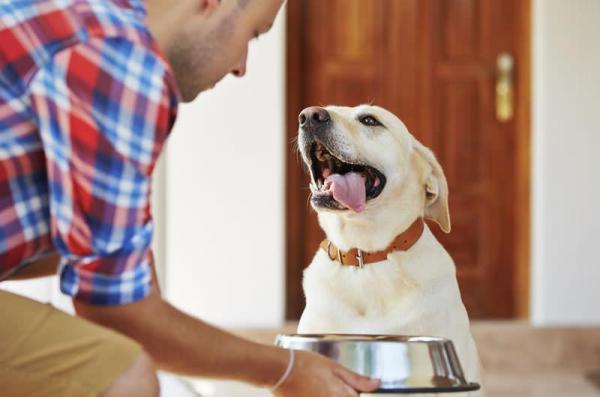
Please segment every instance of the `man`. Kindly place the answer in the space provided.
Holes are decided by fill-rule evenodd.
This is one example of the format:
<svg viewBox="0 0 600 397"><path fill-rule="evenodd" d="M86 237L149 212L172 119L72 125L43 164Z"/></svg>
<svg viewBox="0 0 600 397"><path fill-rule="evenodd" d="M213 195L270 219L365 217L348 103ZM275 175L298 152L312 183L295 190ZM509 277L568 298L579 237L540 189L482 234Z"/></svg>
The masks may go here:
<svg viewBox="0 0 600 397"><path fill-rule="evenodd" d="M269 30L283 0L118 0L58 0L18 1L0 0L0 280L37 277L58 272L62 291L72 296L78 318L64 315L51 307L0 291L0 391L2 396L156 396L159 392L154 366L185 375L227 378L272 388L278 396L357 396L356 390L369 391L377 387L377 382L354 374L316 354L288 351L243 340L182 313L161 298L156 282L151 251L152 225L149 202L151 172L174 120L178 101L191 101L198 93L212 87L229 72L243 77L249 40Z"/></svg>

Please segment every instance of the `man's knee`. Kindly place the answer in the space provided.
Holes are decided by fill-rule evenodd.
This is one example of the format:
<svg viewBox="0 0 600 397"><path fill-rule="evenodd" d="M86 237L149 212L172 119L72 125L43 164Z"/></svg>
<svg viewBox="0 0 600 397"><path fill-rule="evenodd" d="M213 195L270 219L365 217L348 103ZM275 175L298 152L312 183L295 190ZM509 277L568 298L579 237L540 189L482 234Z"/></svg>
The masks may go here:
<svg viewBox="0 0 600 397"><path fill-rule="evenodd" d="M121 373L100 397L116 397L129 396L152 397L158 397L160 394L160 389L155 367L150 357L146 353L141 353L125 371Z"/></svg>

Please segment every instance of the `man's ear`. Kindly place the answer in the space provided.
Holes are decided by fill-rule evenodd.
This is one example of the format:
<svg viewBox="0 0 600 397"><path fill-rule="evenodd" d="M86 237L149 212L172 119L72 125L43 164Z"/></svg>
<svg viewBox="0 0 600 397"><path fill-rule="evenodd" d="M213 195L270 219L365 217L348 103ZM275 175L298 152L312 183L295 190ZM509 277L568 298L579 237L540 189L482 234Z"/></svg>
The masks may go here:
<svg viewBox="0 0 600 397"><path fill-rule="evenodd" d="M415 140L413 146L415 150L429 165L431 170L425 180L424 192L425 196L425 206L424 210L425 218L430 219L435 221L445 233L451 232L451 225L449 212L448 197L449 192L446 178L441 166L435 157L432 151L424 146L419 142Z"/></svg>

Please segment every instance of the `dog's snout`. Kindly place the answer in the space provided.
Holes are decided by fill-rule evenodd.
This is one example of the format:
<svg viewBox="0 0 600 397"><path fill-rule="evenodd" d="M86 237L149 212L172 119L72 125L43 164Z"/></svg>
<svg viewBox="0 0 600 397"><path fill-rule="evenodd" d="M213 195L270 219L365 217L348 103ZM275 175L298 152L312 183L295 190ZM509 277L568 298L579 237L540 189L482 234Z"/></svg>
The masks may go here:
<svg viewBox="0 0 600 397"><path fill-rule="evenodd" d="M321 107L314 106L304 109L299 115L299 123L301 127L312 126L317 126L326 123L330 120L330 116L327 110Z"/></svg>

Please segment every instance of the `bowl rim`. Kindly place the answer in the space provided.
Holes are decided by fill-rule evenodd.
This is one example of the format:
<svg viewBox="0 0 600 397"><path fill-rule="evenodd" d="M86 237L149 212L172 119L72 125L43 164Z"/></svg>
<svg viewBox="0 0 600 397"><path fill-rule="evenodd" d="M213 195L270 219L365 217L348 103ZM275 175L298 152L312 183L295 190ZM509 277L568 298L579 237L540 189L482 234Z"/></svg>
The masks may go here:
<svg viewBox="0 0 600 397"><path fill-rule="evenodd" d="M471 382L460 385L443 387L414 387L382 389L377 389L369 394L425 394L448 393L466 392L475 391L481 389L481 384L474 382Z"/></svg>
<svg viewBox="0 0 600 397"><path fill-rule="evenodd" d="M281 347L293 349L299 348L296 343L308 345L323 344L327 345L333 343L381 343L402 344L413 343L431 345L439 345L444 349L448 348L450 344L453 351L453 343L450 339L441 337L416 335L382 335L360 334L278 334L275 340L276 344ZM398 388L381 388L370 393L374 394L410 394L414 393L421 394L465 392L474 391L480 389L480 384L475 382L467 382L463 376L462 384L450 386L422 386ZM460 370L462 373L462 368L458 360Z"/></svg>
<svg viewBox="0 0 600 397"><path fill-rule="evenodd" d="M363 334L278 334L276 339L294 340L306 342L390 342L413 343L440 344L451 342L451 340L443 337L412 335L385 335Z"/></svg>

